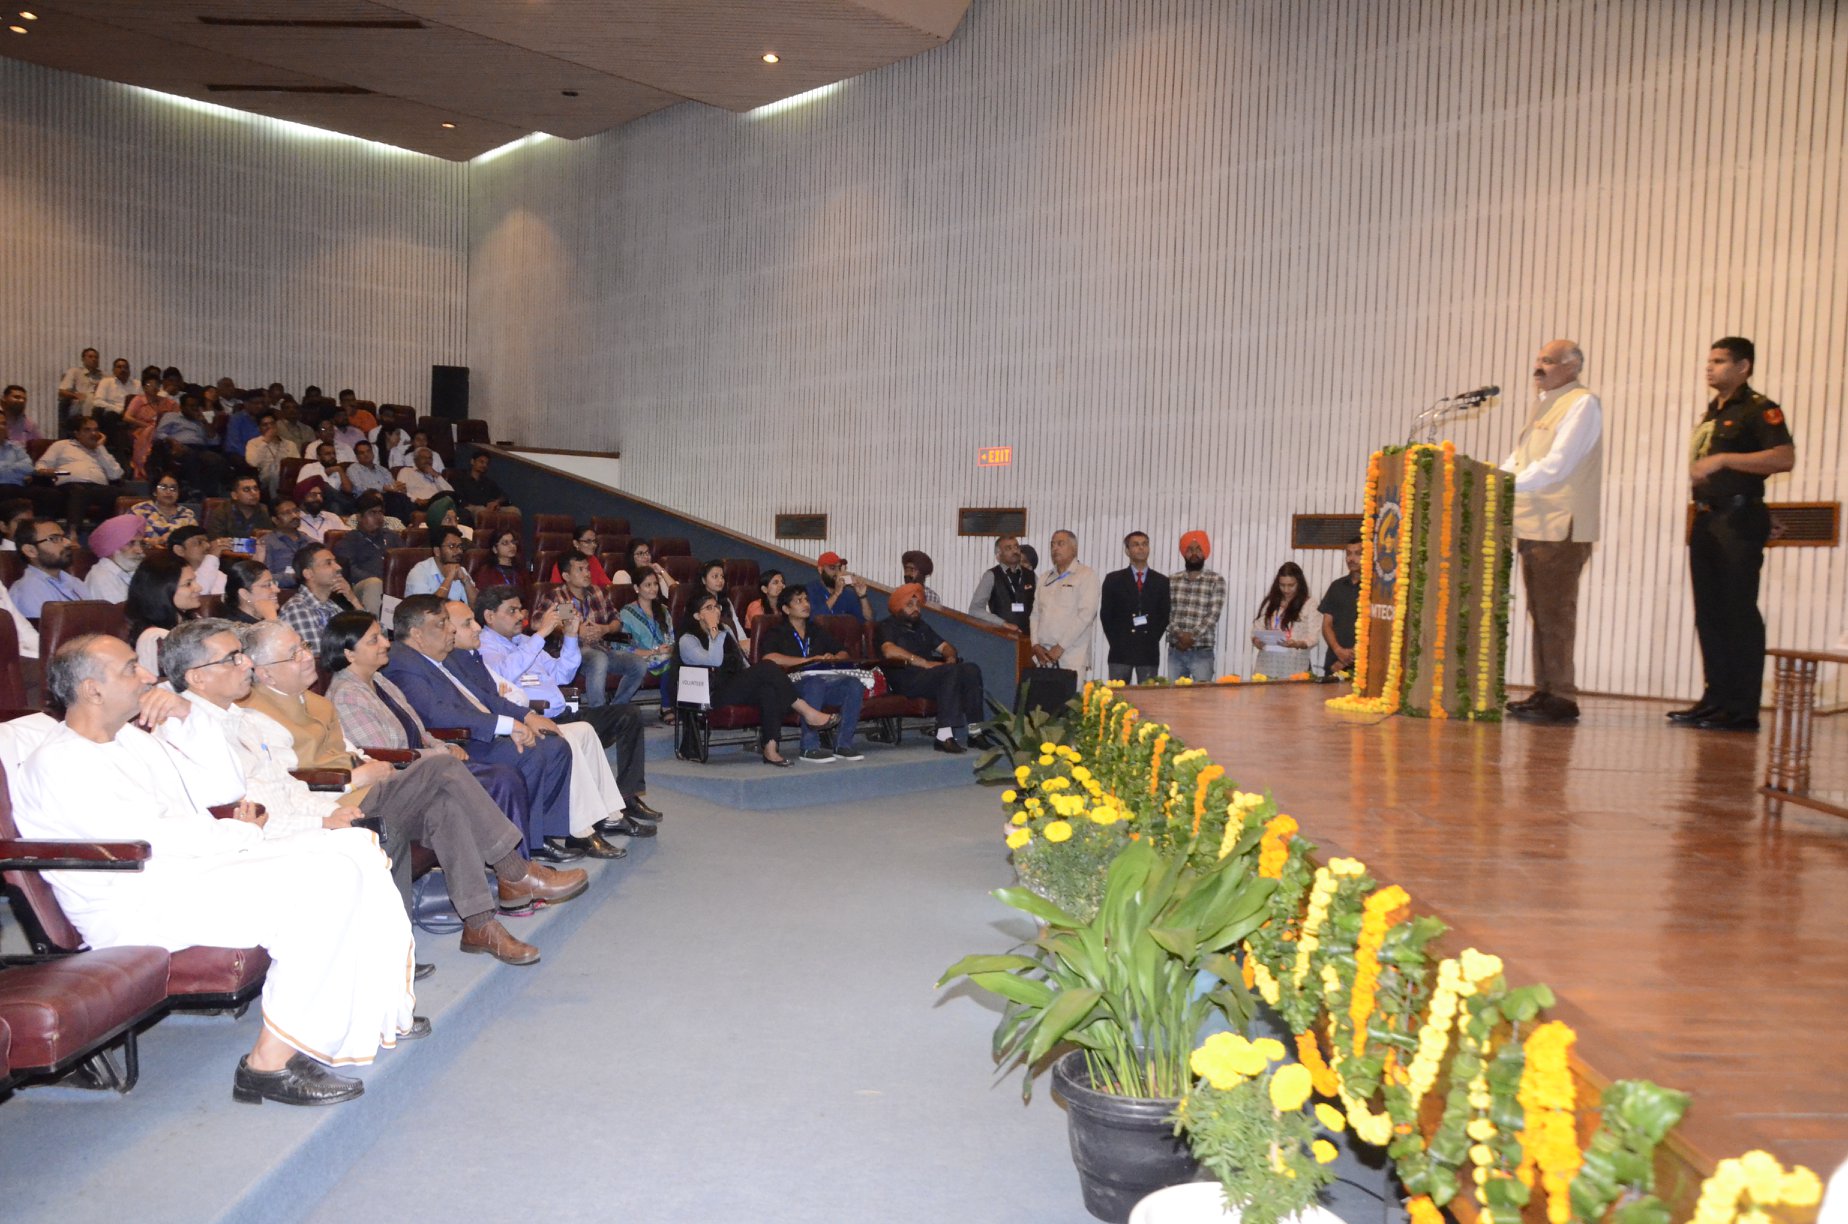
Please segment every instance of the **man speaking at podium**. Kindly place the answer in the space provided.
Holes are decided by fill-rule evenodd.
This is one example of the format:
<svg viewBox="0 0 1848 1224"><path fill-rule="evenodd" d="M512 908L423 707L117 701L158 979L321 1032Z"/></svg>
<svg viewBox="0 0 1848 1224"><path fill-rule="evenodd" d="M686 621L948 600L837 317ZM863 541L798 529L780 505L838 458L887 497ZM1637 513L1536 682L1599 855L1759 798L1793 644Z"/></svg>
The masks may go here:
<svg viewBox="0 0 1848 1224"><path fill-rule="evenodd" d="M1528 721L1552 724L1574 723L1579 717L1574 659L1579 581L1599 530L1602 460L1602 412L1599 398L1578 382L1585 356L1573 341L1558 339L1544 344L1536 359L1532 376L1540 399L1504 469L1514 474L1514 526L1533 638L1534 694L1508 705L1509 714Z"/></svg>

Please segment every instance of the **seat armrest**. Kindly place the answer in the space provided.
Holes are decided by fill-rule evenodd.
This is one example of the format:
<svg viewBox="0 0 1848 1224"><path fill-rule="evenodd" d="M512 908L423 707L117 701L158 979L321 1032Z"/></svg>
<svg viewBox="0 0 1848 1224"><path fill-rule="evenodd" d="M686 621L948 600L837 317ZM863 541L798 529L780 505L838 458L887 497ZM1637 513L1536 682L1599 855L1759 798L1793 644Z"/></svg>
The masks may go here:
<svg viewBox="0 0 1848 1224"><path fill-rule="evenodd" d="M465 742L470 738L467 728L457 728L426 728L427 734L434 739L447 742Z"/></svg>
<svg viewBox="0 0 1848 1224"><path fill-rule="evenodd" d="M121 842L93 842L26 839L0 839L0 870L109 870L136 871L150 857L151 845L143 841Z"/></svg>
<svg viewBox="0 0 1848 1224"><path fill-rule="evenodd" d="M574 700L581 700L583 693L582 686L571 684L560 686L561 694L567 702Z"/></svg>
<svg viewBox="0 0 1848 1224"><path fill-rule="evenodd" d="M407 764L414 761L419 757L415 750L409 749L374 747L366 747L359 750L366 756L377 761L395 764Z"/></svg>
<svg viewBox="0 0 1848 1224"><path fill-rule="evenodd" d="M344 791L350 783L351 775L350 771L341 769L301 769L290 771L291 776L307 784L311 791Z"/></svg>
<svg viewBox="0 0 1848 1224"><path fill-rule="evenodd" d="M236 811L241 801L235 801L227 803L208 806L206 810L216 819L224 820L235 818ZM261 803L254 806L258 814L266 814L266 808Z"/></svg>

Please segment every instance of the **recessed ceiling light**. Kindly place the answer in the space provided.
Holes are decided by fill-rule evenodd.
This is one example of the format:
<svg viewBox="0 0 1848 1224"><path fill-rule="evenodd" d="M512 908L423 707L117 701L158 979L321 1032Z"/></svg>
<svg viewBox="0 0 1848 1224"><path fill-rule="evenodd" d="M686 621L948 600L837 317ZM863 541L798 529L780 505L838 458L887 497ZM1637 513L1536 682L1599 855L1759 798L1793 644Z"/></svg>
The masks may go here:
<svg viewBox="0 0 1848 1224"><path fill-rule="evenodd" d="M445 129L454 129L457 125L452 122L443 122L440 126Z"/></svg>
<svg viewBox="0 0 1848 1224"><path fill-rule="evenodd" d="M19 15L21 18L28 21L37 20L38 16L35 12L23 11Z"/></svg>
<svg viewBox="0 0 1848 1224"><path fill-rule="evenodd" d="M767 64L775 64L779 62L780 58L775 52L766 52L761 57L763 62Z"/></svg>
<svg viewBox="0 0 1848 1224"><path fill-rule="evenodd" d="M26 34L28 31L26 27L14 24L8 27L11 32L22 35Z"/></svg>

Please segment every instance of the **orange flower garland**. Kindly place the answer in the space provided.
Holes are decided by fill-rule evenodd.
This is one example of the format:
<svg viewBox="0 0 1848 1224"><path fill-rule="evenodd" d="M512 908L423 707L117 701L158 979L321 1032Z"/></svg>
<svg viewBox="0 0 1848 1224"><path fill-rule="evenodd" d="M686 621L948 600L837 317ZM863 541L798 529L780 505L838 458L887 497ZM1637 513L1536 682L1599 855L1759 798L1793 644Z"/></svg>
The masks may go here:
<svg viewBox="0 0 1848 1224"><path fill-rule="evenodd" d="M1368 669L1372 594L1373 590L1373 542L1382 451L1374 451L1369 460L1363 503L1361 588L1358 596L1360 613L1357 618L1354 660L1354 691L1357 695L1364 691Z"/></svg>
<svg viewBox="0 0 1848 1224"><path fill-rule="evenodd" d="M1310 1072L1315 1090L1320 1094L1331 1098L1338 1095L1340 1088L1339 1078L1323 1057L1314 1031L1310 1029L1296 1034L1296 1044L1299 1062Z"/></svg>
<svg viewBox="0 0 1848 1224"><path fill-rule="evenodd" d="M1139 717L1139 710L1134 707L1129 707L1121 725L1120 745L1124 746L1128 745L1134 725Z"/></svg>
<svg viewBox="0 0 1848 1224"><path fill-rule="evenodd" d="M1573 1214L1569 1187L1583 1160L1577 1141L1575 1125L1575 1092L1567 1055L1577 1036L1573 1030L1563 1022L1551 1021L1536 1027L1523 1042L1525 1061L1517 1097L1525 1112L1525 1124L1521 1139L1524 1156L1517 1176L1528 1185L1537 1166L1546 1195L1548 1224L1570 1224Z"/></svg>
<svg viewBox="0 0 1848 1224"><path fill-rule="evenodd" d="M1212 782L1224 775L1224 769L1217 765L1210 765L1201 770L1196 780L1192 834L1197 837L1205 813L1207 792Z"/></svg>
<svg viewBox="0 0 1848 1224"><path fill-rule="evenodd" d="M1267 822L1260 842L1259 871L1260 878L1281 879L1283 868L1287 864L1290 840L1299 827L1297 822L1289 815L1280 815Z"/></svg>
<svg viewBox="0 0 1848 1224"><path fill-rule="evenodd" d="M1169 739L1168 733L1163 732L1157 736L1152 753L1150 767L1150 778L1148 792L1152 798L1159 793L1159 782L1161 759Z"/></svg>
<svg viewBox="0 0 1848 1224"><path fill-rule="evenodd" d="M1456 495L1455 468L1456 449L1453 442L1445 441L1441 447L1442 459L1443 491L1438 546L1440 555L1436 615L1436 634L1433 650L1432 695L1428 715L1434 719L1447 719L1449 714L1444 702L1443 676L1449 627L1450 581L1454 508Z"/></svg>
<svg viewBox="0 0 1848 1224"><path fill-rule="evenodd" d="M1501 480L1498 473L1490 472L1486 478L1483 541L1483 572L1481 609L1483 624L1478 636L1478 657L1474 703L1476 712L1484 712L1489 708L1491 659L1495 636L1495 595L1498 561L1496 544Z"/></svg>
<svg viewBox="0 0 1848 1224"><path fill-rule="evenodd" d="M1362 922L1355 953L1356 972L1350 998L1349 1016L1354 1025L1353 1050L1357 1057L1365 1053L1367 1035L1367 1023L1374 1008L1380 969L1378 955L1395 914L1409 905L1409 897L1400 886L1390 885L1371 894L1364 903Z"/></svg>
<svg viewBox="0 0 1848 1224"><path fill-rule="evenodd" d="M1445 1224L1445 1218L1442 1212L1428 1196L1420 1195L1406 1201L1405 1206L1411 1224Z"/></svg>

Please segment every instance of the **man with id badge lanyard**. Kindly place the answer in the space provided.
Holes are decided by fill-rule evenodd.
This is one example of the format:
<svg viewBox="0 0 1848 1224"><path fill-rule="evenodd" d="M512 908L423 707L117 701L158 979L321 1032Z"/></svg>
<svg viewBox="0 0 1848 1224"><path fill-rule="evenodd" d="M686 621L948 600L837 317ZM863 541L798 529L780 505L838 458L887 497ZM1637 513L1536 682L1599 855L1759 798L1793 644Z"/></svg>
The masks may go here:
<svg viewBox="0 0 1848 1224"><path fill-rule="evenodd" d="M968 608L969 615L992 624L1011 625L1022 633L1028 632L1036 594L1037 580L1032 568L1025 564L1022 547L1015 536L1000 536L993 549L997 564L983 574Z"/></svg>
<svg viewBox="0 0 1848 1224"><path fill-rule="evenodd" d="M1108 679L1142 684L1159 676L1161 644L1170 620L1170 594L1168 577L1149 568L1150 541L1146 533L1134 530L1123 539L1129 566L1106 575L1102 584L1099 616L1108 644Z"/></svg>

